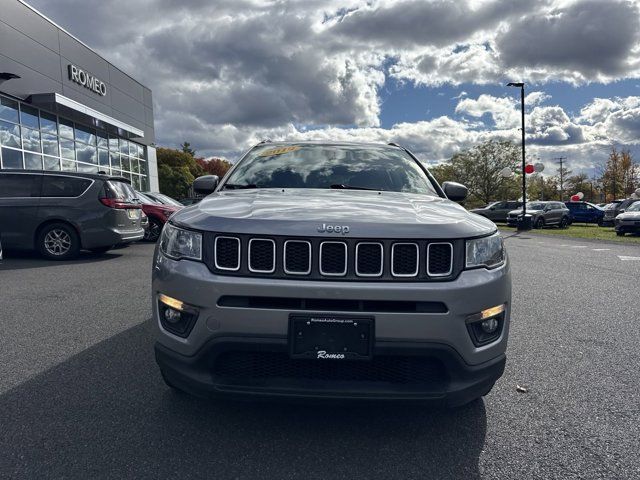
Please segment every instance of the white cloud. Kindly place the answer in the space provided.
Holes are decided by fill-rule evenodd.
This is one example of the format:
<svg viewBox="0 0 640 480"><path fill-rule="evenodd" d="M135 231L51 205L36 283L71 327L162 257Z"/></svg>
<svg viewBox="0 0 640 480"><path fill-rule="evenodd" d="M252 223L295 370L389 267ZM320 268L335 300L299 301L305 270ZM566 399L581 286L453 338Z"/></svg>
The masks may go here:
<svg viewBox="0 0 640 480"><path fill-rule="evenodd" d="M457 96L456 119L444 116L416 123L399 123L387 129L380 127L380 91L388 77L420 86L465 85L493 85L524 78L538 87L527 96L527 130L533 150L590 148L611 141L635 144L640 136L640 102L637 97L594 99L574 117L550 102L544 86L548 81L578 84L640 78L640 51L638 1L550 0L290 0L112 0L108 2L93 0L30 0L38 8L100 51L104 56L152 88L154 94L157 144L176 145L187 139L201 154L233 156L260 138L342 138L403 142L430 161L440 160L481 140L497 137L518 139L519 107L516 99L482 94L473 99L463 91Z"/></svg>

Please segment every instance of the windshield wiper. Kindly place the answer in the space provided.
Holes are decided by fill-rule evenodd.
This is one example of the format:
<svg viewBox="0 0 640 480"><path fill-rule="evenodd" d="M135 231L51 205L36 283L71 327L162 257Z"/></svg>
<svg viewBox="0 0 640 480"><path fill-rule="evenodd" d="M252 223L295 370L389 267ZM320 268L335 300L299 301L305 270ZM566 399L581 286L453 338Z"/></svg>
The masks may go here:
<svg viewBox="0 0 640 480"><path fill-rule="evenodd" d="M223 189L249 189L260 188L255 184L232 184L226 183L223 187Z"/></svg>
<svg viewBox="0 0 640 480"><path fill-rule="evenodd" d="M381 191L382 189L371 188L365 187L354 186L346 184L333 184L329 187L332 189L336 189L355 190L378 191Z"/></svg>

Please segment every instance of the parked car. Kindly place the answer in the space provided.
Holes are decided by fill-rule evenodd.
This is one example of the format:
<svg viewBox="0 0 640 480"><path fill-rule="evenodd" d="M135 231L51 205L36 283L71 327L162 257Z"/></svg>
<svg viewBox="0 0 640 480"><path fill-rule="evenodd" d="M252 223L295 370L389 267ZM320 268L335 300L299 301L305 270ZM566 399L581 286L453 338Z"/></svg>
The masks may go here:
<svg viewBox="0 0 640 480"><path fill-rule="evenodd" d="M164 227L153 262L151 291L156 332L156 360L167 386L194 394L339 399L420 400L453 406L463 404L488 393L504 369L511 303L510 270L502 239L493 222L468 212L456 202L465 200L467 188L454 182L439 183L409 151L397 146L348 143L261 143L249 151L220 185L217 176L198 177L193 190L208 195L202 202L177 212Z"/></svg>
<svg viewBox="0 0 640 480"><path fill-rule="evenodd" d="M614 221L619 212L619 207L623 200L615 200L608 204L604 208L604 215L603 220L601 226L609 227L614 226Z"/></svg>
<svg viewBox="0 0 640 480"><path fill-rule="evenodd" d="M143 192L146 196L155 201L161 204L170 206L183 207L184 205L172 198L166 195L156 192Z"/></svg>
<svg viewBox="0 0 640 480"><path fill-rule="evenodd" d="M162 204L152 199L147 195L136 191L136 197L142 207L143 212L145 213L149 220L149 228L145 231L144 240L147 241L153 242L157 241L164 225L170 216L175 212L184 207L182 206L179 207L175 206Z"/></svg>
<svg viewBox="0 0 640 480"><path fill-rule="evenodd" d="M532 215L532 224L533 228L543 228L549 226L557 226L561 228L566 228L571 222L570 210L562 202L550 201L536 201L527 203L526 213ZM517 226L517 218L522 215L522 209L519 209L509 212L507 222L509 226Z"/></svg>
<svg viewBox="0 0 640 480"><path fill-rule="evenodd" d="M178 202L185 206L189 206L200 202L201 201L203 197L188 197L184 198L181 198Z"/></svg>
<svg viewBox="0 0 640 480"><path fill-rule="evenodd" d="M507 222L507 217L509 212L522 207L522 201L498 201L490 204L482 208L472 209L471 212L485 217L495 222Z"/></svg>
<svg viewBox="0 0 640 480"><path fill-rule="evenodd" d="M104 253L115 245L128 243L142 239L144 232L140 224L141 208L135 201L135 194L129 180L121 177L96 174L88 174L69 172L31 171L14 171L2 170L0 174L0 224L2 228L2 239L5 249L36 249L46 258L60 260L74 258L81 249Z"/></svg>
<svg viewBox="0 0 640 480"><path fill-rule="evenodd" d="M142 227L145 231L145 236L149 228L149 220L148 216L144 213L144 209L141 213L141 225Z"/></svg>
<svg viewBox="0 0 640 480"><path fill-rule="evenodd" d="M636 199L633 203L626 208L624 212L619 214L615 219L615 231L618 236L623 236L627 233L640 233L640 199Z"/></svg>
<svg viewBox="0 0 640 480"><path fill-rule="evenodd" d="M594 223L602 226L605 210L592 203L580 201L578 202L570 202L565 202L566 207L570 210L571 222L588 223Z"/></svg>

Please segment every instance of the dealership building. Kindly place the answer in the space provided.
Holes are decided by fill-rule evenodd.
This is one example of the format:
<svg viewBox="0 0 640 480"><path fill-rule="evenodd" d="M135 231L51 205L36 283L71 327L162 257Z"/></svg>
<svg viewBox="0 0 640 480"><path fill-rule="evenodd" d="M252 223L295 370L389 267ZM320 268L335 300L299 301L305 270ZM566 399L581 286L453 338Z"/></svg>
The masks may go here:
<svg viewBox="0 0 640 480"><path fill-rule="evenodd" d="M0 17L0 168L5 169L27 169L87 172L91 173L104 172L129 178L134 186L142 190L158 191L158 179L154 137L153 107L151 90L111 64L88 46L26 3L21 0L1 0Z"/></svg>

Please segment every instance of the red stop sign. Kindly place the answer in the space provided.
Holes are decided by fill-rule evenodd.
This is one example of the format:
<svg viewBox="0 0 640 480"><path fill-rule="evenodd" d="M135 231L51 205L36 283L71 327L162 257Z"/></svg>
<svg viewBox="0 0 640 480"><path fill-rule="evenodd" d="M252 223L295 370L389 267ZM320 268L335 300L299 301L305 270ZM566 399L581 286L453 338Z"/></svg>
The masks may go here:
<svg viewBox="0 0 640 480"><path fill-rule="evenodd" d="M526 174L530 174L534 173L534 166L530 164L529 164L525 166L525 172Z"/></svg>

